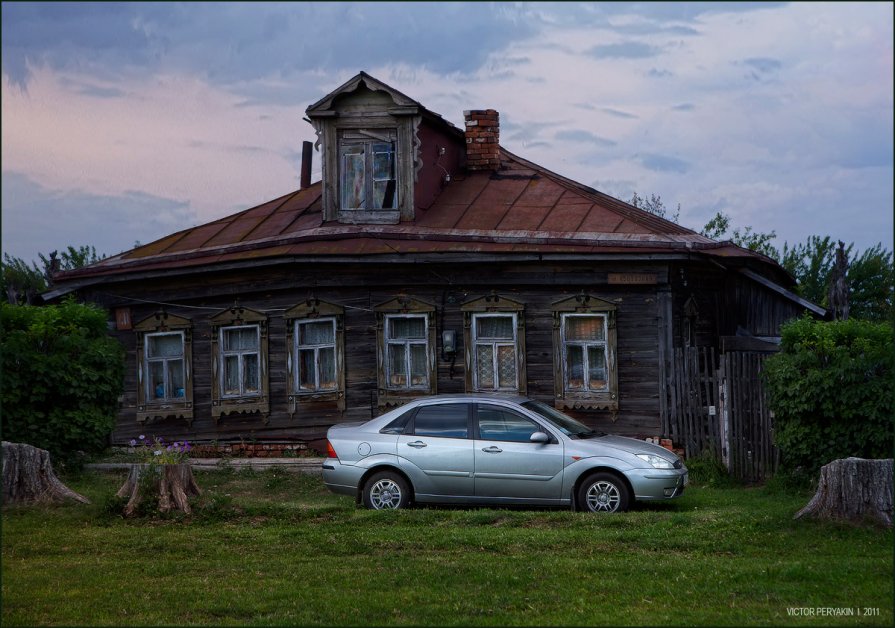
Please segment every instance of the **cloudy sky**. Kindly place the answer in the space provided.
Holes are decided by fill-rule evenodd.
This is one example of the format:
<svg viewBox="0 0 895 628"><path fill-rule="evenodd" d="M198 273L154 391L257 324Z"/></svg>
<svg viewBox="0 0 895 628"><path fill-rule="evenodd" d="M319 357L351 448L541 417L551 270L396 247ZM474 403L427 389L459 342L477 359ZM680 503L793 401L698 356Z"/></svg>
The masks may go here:
<svg viewBox="0 0 895 628"><path fill-rule="evenodd" d="M893 244L893 5L889 3L250 3L2 3L2 249L25 260L68 245L93 244L100 253L111 254L266 201L298 188L301 141L314 139L310 125L302 120L306 107L363 69L461 127L464 109L495 108L501 113L501 144L514 153L619 198L658 194L669 208L681 207L680 223L698 230L719 210L731 215L733 225L777 232L776 246L803 241L812 234L829 235L864 247Z"/></svg>

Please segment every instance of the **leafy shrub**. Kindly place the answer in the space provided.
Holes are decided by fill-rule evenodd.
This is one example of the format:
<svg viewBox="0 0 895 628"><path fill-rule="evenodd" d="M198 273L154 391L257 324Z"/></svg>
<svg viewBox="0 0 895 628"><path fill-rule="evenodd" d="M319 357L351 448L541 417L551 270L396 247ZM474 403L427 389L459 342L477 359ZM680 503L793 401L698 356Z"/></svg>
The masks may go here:
<svg viewBox="0 0 895 628"><path fill-rule="evenodd" d="M813 473L832 460L853 456L868 458L892 457L893 428L895 353L892 328L886 324L854 320L830 322L818 322L806 317L786 324L782 330L781 352L766 361L765 375L771 406L775 413L775 437L784 471L801 471Z"/></svg>
<svg viewBox="0 0 895 628"><path fill-rule="evenodd" d="M702 486L713 487L727 487L735 485L736 481L730 476L726 468L716 454L709 450L705 450L698 455L686 460L686 464L691 482Z"/></svg>
<svg viewBox="0 0 895 628"><path fill-rule="evenodd" d="M2 387L3 439L25 443L49 450L55 465L77 467L85 455L102 450L113 427L123 384L124 352L119 343L107 335L107 314L96 306L79 304L70 299L61 305L40 307L0 304L0 349L3 377Z"/></svg>
<svg viewBox="0 0 895 628"><path fill-rule="evenodd" d="M129 444L144 463L153 464L181 464L187 462L192 448L188 441L176 441L167 445L162 437L155 436L151 441L141 434L138 439L132 439Z"/></svg>

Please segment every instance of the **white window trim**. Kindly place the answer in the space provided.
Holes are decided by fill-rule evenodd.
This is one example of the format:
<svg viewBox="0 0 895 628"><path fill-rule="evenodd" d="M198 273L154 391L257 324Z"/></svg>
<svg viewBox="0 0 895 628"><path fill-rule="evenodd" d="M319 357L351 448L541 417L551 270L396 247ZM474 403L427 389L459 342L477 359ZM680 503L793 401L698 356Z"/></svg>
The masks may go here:
<svg viewBox="0 0 895 628"><path fill-rule="evenodd" d="M334 392L339 389L338 376L337 323L335 317L324 317L326 318L299 319L294 321L293 335L294 339L293 352L293 389L297 395L327 392ZM327 322L332 324L333 342L329 343L305 344L300 344L300 325L320 323ZM333 351L335 375L336 375L333 387L321 388L320 383L319 351L330 347ZM314 390L301 388L301 365L300 350L314 350Z"/></svg>
<svg viewBox="0 0 895 628"><path fill-rule="evenodd" d="M261 353L261 336L260 325L256 324L236 325L219 328L219 382L221 399L233 399L255 397L262 397L263 379ZM224 338L227 331L254 328L256 333L256 342L257 348L253 350L226 350ZM244 356L250 354L257 356L258 371L257 392L245 392L244 387ZM238 372L239 392L226 394L226 357L238 356Z"/></svg>
<svg viewBox="0 0 895 628"><path fill-rule="evenodd" d="M472 313L472 358L473 370L472 375L473 387L474 391L493 392L517 392L519 388L519 350L517 334L517 314L513 312L497 312L493 313ZM497 317L512 317L513 341L505 340L481 341L478 336L478 320L485 318L494 318ZM499 346L512 346L514 351L514 365L515 379L512 386L499 387L498 359L498 350ZM478 352L476 348L480 345L490 345L492 349L492 370L495 386L488 388L482 387L478 380Z"/></svg>
<svg viewBox="0 0 895 628"><path fill-rule="evenodd" d="M595 313L578 314L562 313L561 319L562 362L563 382L565 392L574 393L608 392L610 383L607 340L608 336L608 318L605 314ZM603 329L603 341L571 341L566 339L566 321L570 318L601 318ZM604 362L603 366L606 377L604 386L599 388L591 388L589 379L588 346L599 347L603 349ZM570 345L582 347L583 389L571 389L569 383L568 360L567 349Z"/></svg>
<svg viewBox="0 0 895 628"><path fill-rule="evenodd" d="M144 368L146 373L145 392L147 403L161 403L181 401L186 400L186 387L187 375L186 352L185 335L183 331L169 331L167 332L153 332L144 334ZM173 392L169 380L169 370L167 363L174 360L179 360L183 363L184 395L179 397L178 396L159 398L154 395L154 387L151 376L152 371L151 364L155 362L162 362L165 366L163 370L165 393ZM163 336L179 336L181 344L181 352L179 357L168 356L164 357L150 357L149 343L150 339Z"/></svg>
<svg viewBox="0 0 895 628"><path fill-rule="evenodd" d="M419 314L385 314L383 339L384 343L384 365L386 373L385 381L389 390L399 391L418 390L429 390L431 386L429 367L430 360L429 333L429 318L427 313ZM419 339L391 339L390 334L390 321L394 319L409 319L418 317L424 321L424 336ZM406 370L404 374L407 386L391 386L391 375L389 355L389 345L404 345ZM411 385L411 356L410 349L411 345L422 345L425 349L425 383L418 385Z"/></svg>

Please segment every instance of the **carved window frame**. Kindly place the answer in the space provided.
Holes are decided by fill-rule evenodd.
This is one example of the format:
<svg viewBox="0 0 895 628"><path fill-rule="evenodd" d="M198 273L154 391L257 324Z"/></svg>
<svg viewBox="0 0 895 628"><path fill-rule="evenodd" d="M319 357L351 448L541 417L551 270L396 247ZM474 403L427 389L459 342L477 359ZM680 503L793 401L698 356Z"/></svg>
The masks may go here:
<svg viewBox="0 0 895 628"><path fill-rule="evenodd" d="M267 315L238 305L234 306L218 313L210 319L212 326L212 406L211 413L215 423L223 416L234 414L248 414L259 413L264 419L265 424L269 420L270 410L268 348L268 331L269 327ZM259 392L238 396L224 395L224 356L222 335L226 329L235 327L256 327L259 335Z"/></svg>
<svg viewBox="0 0 895 628"><path fill-rule="evenodd" d="M517 392L522 395L527 394L527 384L524 304L496 294L490 295L469 301L461 305L464 323L465 381L466 392ZM485 316L490 314L512 314L514 318L514 328L516 359L516 371L517 385L515 389L501 388L486 389L478 387L476 375L475 328L475 320L480 316Z"/></svg>
<svg viewBox="0 0 895 628"><path fill-rule="evenodd" d="M190 426L194 417L194 409L192 379L192 320L161 310L143 319L134 326L137 344L136 356L137 368L137 408L136 417L138 422L142 423L170 418L183 418ZM146 348L149 338L160 334L177 333L181 335L183 346L184 380L184 395L182 399L176 398L154 400L146 393L149 382L149 366L148 353Z"/></svg>
<svg viewBox="0 0 895 628"><path fill-rule="evenodd" d="M401 296L373 307L376 317L377 342L378 407L396 406L418 397L437 394L436 337L435 305L405 296ZM390 386L387 370L388 341L387 324L391 318L401 316L421 316L425 319L426 355L428 383L426 387L408 387L396 388Z"/></svg>
<svg viewBox="0 0 895 628"><path fill-rule="evenodd" d="M288 408L291 418L297 413L302 403L321 402L334 402L339 411L344 411L346 407L345 365L344 350L344 307L312 297L284 312L286 326L287 348L287 396ZM301 390L298 383L299 371L298 338L297 329L299 324L312 321L323 321L332 319L335 329L335 366L336 388L332 390L319 390L311 391Z"/></svg>
<svg viewBox="0 0 895 628"><path fill-rule="evenodd" d="M615 413L618 409L617 340L616 323L617 305L587 294L582 294L552 303L555 387L555 406L559 409L608 409ZM606 390L570 391L566 384L568 378L566 356L566 344L563 333L565 318L570 315L584 315L599 316L605 318L605 349L607 376L607 385Z"/></svg>

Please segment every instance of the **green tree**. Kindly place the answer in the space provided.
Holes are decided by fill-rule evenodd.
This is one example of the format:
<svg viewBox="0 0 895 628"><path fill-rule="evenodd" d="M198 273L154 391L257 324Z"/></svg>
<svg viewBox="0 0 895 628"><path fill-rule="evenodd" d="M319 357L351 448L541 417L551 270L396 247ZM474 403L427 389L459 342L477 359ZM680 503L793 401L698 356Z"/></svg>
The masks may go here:
<svg viewBox="0 0 895 628"><path fill-rule="evenodd" d="M98 256L94 246L84 245L76 248L70 244L58 257L60 271L71 270L78 269L105 259L106 255ZM48 257L39 252L39 256L44 268L45 273L49 274L52 269L53 260L57 252L53 251Z"/></svg>
<svg viewBox="0 0 895 628"><path fill-rule="evenodd" d="M774 231L767 233L755 231L750 225L742 229L737 227L728 235L730 227L730 217L719 211L713 218L708 221L701 231L701 234L715 240L729 239L735 244L742 247L762 254L775 260L779 259L779 251L770 243L777 237Z"/></svg>
<svg viewBox="0 0 895 628"><path fill-rule="evenodd" d="M678 222L680 214L680 204L678 204L674 214L670 216L667 215L668 211L659 195L651 194L649 198L641 197L635 192L629 201L629 204L667 220L674 222Z"/></svg>
<svg viewBox="0 0 895 628"><path fill-rule="evenodd" d="M2 268L0 268L0 281L8 303L18 305L36 303L40 293L46 290L47 282L44 275L32 261L31 266L20 258L10 256L8 253L4 253Z"/></svg>
<svg viewBox="0 0 895 628"><path fill-rule="evenodd" d="M75 467L85 454L102 450L114 425L120 395L123 387L124 351L121 345L107 334L107 313L97 307L68 300L61 304L41 307L0 304L0 353L2 357L3 385L0 395L3 411L3 435L5 440L30 444L48 450L55 461Z"/></svg>
<svg viewBox="0 0 895 628"><path fill-rule="evenodd" d="M891 457L893 433L892 415L895 410L895 387L891 384L895 370L895 349L893 345L893 329L889 324L855 320L827 322L813 320L807 316L783 325L780 353L767 359L764 370L771 407L775 413L775 441L781 451L784 468L791 470L799 468L813 473L821 466L839 458L854 456L870 458Z"/></svg>

